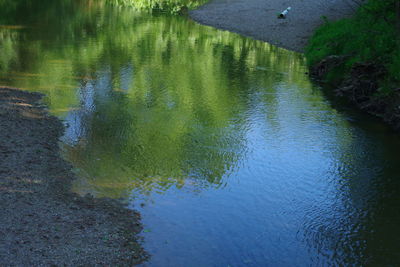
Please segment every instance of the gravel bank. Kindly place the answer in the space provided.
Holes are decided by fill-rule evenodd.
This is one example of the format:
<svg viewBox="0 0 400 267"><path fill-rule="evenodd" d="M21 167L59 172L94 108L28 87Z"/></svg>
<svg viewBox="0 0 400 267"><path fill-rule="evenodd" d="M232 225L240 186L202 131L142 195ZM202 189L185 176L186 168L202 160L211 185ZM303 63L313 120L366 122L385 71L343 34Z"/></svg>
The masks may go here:
<svg viewBox="0 0 400 267"><path fill-rule="evenodd" d="M139 214L125 209L115 202L105 199L94 199L90 197L81 197L70 192L70 183L74 177L68 164L60 157L58 141L64 130L61 122L56 118L48 115L44 107L38 101L43 97L39 94L25 92L10 88L0 88L0 221L0 266L131 266L144 260L146 256L135 235L141 230Z"/></svg>
<svg viewBox="0 0 400 267"><path fill-rule="evenodd" d="M303 52L305 46L309 38L317 27L323 23L322 16L326 16L329 20L334 20L351 15L354 11L354 0L211 0L209 3L196 10L189 12L190 17L199 23L234 32L259 40L265 41L274 45L300 52ZM286 19L277 19L278 14L290 6L291 9Z"/></svg>

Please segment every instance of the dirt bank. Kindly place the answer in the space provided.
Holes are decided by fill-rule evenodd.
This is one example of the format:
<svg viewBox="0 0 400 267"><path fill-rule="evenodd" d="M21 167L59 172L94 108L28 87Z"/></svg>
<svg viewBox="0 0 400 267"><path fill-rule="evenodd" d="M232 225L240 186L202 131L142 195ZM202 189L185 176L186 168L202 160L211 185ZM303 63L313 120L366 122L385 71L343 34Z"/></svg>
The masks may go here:
<svg viewBox="0 0 400 267"><path fill-rule="evenodd" d="M326 16L329 20L335 20L349 15L354 12L354 1L349 0L262 0L210 0L212 1L196 10L189 12L190 17L199 23L234 32L292 50L302 52L309 38L317 27L323 23L322 16ZM277 15L290 6L291 9L286 19L278 19Z"/></svg>
<svg viewBox="0 0 400 267"><path fill-rule="evenodd" d="M59 155L58 140L64 130L61 122L56 118L48 115L43 106L38 102L41 98L40 94L24 92L10 88L0 88L0 204L0 266L65 266L94 266L98 265L129 266L142 261L146 256L135 235L141 230L139 214L125 209L111 200L80 197L69 191L71 181L74 177L70 170L71 168Z"/></svg>
<svg viewBox="0 0 400 267"><path fill-rule="evenodd" d="M352 105L363 111L380 118L398 132L400 132L400 88L394 89L394 92L388 95L379 94L380 85L378 81L382 80L387 73L384 66L374 63L355 63L346 78L337 84L331 85L335 88L334 93L338 96L349 100ZM327 84L326 79L327 74L336 68L342 68L345 56L329 56L311 68L310 75L315 80L323 86Z"/></svg>

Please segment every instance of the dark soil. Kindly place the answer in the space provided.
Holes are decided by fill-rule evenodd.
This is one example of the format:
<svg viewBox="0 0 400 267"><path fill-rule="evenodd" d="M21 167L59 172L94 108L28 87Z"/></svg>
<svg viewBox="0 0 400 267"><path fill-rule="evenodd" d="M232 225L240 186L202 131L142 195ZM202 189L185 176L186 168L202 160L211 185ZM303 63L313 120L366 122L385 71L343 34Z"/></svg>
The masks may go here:
<svg viewBox="0 0 400 267"><path fill-rule="evenodd" d="M347 99L359 109L380 118L397 131L400 131L400 88L395 88L390 90L391 92L387 94L380 92L380 86L379 81L386 75L386 71L384 67L373 63L361 63L354 64L349 74L344 80L335 85L335 93L336 95ZM319 82L324 84L327 74L337 69L342 67L345 57L335 56L330 56L320 62L311 68L311 76Z"/></svg>
<svg viewBox="0 0 400 267"><path fill-rule="evenodd" d="M145 260L148 256L143 250L136 235L141 229L139 214L124 208L118 203L108 199L96 199L89 197L82 197L70 192L70 185L74 177L69 164L61 158L58 143L64 129L62 124L57 118L50 116L40 102L42 95L25 92L10 88L0 88L0 220L0 266L7 266L119 266L132 266Z"/></svg>

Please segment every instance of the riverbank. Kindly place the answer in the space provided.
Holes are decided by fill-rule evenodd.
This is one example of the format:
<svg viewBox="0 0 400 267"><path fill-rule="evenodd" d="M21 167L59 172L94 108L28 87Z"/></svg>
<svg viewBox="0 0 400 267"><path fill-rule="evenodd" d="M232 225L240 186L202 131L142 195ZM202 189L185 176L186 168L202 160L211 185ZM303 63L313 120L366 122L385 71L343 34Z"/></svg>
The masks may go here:
<svg viewBox="0 0 400 267"><path fill-rule="evenodd" d="M397 39L393 33L396 25L400 25L394 11L394 1L368 1L363 4L369 6L362 11L355 1L346 0L326 1L315 0L304 2L249 0L214 0L209 3L190 13L191 18L200 23L231 31L260 40L265 41L277 46L300 52L305 52L311 69L312 76L321 83L336 88L336 95L346 98L359 109L378 117L390 125L396 130L400 130L400 114L399 73L400 59ZM288 6L292 6L286 19L278 19L277 15Z"/></svg>
<svg viewBox="0 0 400 267"><path fill-rule="evenodd" d="M125 209L115 202L107 199L95 199L91 197L81 197L70 192L70 185L74 177L69 164L61 158L58 143L64 129L62 124L57 118L50 116L40 102L42 95L26 92L11 88L0 88L0 169L0 219L0 252L1 266L48 266L52 265L63 266L91 266L120 265L129 266L142 262L147 256L141 247L136 235L141 229L139 213Z"/></svg>
<svg viewBox="0 0 400 267"><path fill-rule="evenodd" d="M354 13L354 5L352 1L346 0L331 0L291 1L282 0L278 1L270 0L213 0L197 9L189 12L190 17L194 20L202 24L234 32L281 47L299 52L303 52L308 41L317 27L323 24L324 20L321 18L324 16L329 20L335 20L349 16ZM286 19L277 19L278 14L290 6L291 9Z"/></svg>
<svg viewBox="0 0 400 267"><path fill-rule="evenodd" d="M380 118L390 125L396 130L400 131L400 40L399 35L400 27L395 27L400 24L400 4L394 0L383 1L377 0L369 0L360 5L355 15L350 18L332 22L328 22L318 29L311 38L305 54L311 69L311 75L320 82L334 88L335 93L350 100L351 104L362 110Z"/></svg>

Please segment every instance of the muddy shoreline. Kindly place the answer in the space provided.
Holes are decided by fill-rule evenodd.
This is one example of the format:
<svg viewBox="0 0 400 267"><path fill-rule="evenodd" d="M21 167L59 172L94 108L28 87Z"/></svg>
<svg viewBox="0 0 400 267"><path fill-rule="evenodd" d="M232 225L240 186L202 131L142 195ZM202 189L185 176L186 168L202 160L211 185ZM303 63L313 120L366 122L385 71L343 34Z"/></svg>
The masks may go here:
<svg viewBox="0 0 400 267"><path fill-rule="evenodd" d="M352 15L355 12L354 1L348 0L312 0L308 1L264 0L211 0L210 2L202 6L198 9L189 12L189 16L195 21L199 23L217 28L234 32L281 47L299 52L303 52L306 45L314 30L324 22L323 16L330 20L335 20ZM285 19L278 19L278 14L290 6L292 8Z"/></svg>
<svg viewBox="0 0 400 267"><path fill-rule="evenodd" d="M328 85L333 88L334 95L347 100L349 105L351 105L366 113L379 118L397 132L400 132L400 89L395 89L393 93L386 96L378 94L380 86L378 81L385 77L386 73L385 67L372 63L355 63L347 77L342 81L340 81L336 84L330 84L326 82L326 77L328 73L334 69L342 66L345 57L337 56L330 56L310 68L310 77L322 86Z"/></svg>
<svg viewBox="0 0 400 267"><path fill-rule="evenodd" d="M0 261L2 266L34 266L45 265L80 266L85 265L96 266L113 265L131 266L145 260L148 256L144 251L136 234L141 231L140 216L137 212L128 210L113 200L79 196L70 191L71 181L75 178L70 165L60 156L59 139L65 130L62 123L55 117L49 115L45 107L40 102L42 95L37 93L31 93L12 88L0 88L0 200L1 204L0 217Z"/></svg>

